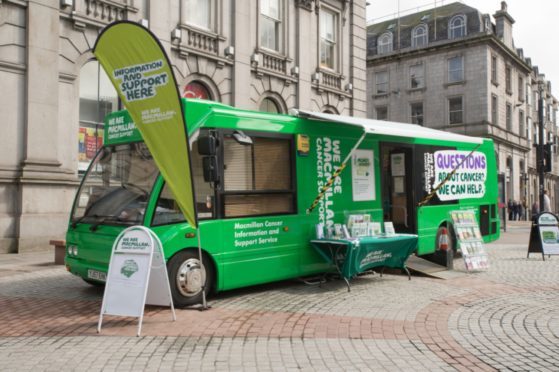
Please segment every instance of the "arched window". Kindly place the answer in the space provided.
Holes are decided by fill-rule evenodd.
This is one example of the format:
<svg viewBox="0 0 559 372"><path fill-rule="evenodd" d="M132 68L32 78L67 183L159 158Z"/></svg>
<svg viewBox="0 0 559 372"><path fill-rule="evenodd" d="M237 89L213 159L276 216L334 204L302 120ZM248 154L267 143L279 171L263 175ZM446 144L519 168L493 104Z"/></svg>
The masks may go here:
<svg viewBox="0 0 559 372"><path fill-rule="evenodd" d="M93 60L86 63L80 70L79 91L79 122L78 145L78 171L85 171L99 148L103 145L104 121L105 116L110 113L119 109L118 96L113 86L108 77L97 61Z"/></svg>
<svg viewBox="0 0 559 372"><path fill-rule="evenodd" d="M273 99L269 98L264 98L261 102L259 107L259 111L267 112L272 113L281 113L280 109L278 105Z"/></svg>
<svg viewBox="0 0 559 372"><path fill-rule="evenodd" d="M412 34L412 47L422 47L428 44L428 28L426 24L420 24L413 29Z"/></svg>
<svg viewBox="0 0 559 372"><path fill-rule="evenodd" d="M392 52L393 48L393 36L391 32L387 32L383 34L378 38L377 47L377 53L379 54L383 54L387 53Z"/></svg>
<svg viewBox="0 0 559 372"><path fill-rule="evenodd" d="M454 39L466 36L466 17L463 15L455 15L449 22L449 39Z"/></svg>
<svg viewBox="0 0 559 372"><path fill-rule="evenodd" d="M182 97L187 98L195 98L199 99L212 100L212 96L206 86L201 83L196 81L192 81L186 85L182 93Z"/></svg>

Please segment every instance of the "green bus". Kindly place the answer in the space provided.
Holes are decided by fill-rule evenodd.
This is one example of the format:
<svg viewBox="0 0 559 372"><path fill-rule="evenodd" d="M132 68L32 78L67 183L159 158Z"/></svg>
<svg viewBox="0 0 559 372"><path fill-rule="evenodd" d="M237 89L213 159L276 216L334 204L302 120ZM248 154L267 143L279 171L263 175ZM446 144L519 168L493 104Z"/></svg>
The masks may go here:
<svg viewBox="0 0 559 372"><path fill-rule="evenodd" d="M408 124L394 123L300 111L287 115L241 110L215 102L184 99L183 103L190 140L190 150L203 263L199 263L197 231L186 223L171 193L157 169L149 151L126 111L111 113L105 120L105 143L88 168L75 197L66 238L66 268L92 285L102 285L105 279L114 240L122 230L132 225L144 225L153 230L163 242L174 302L179 307L200 302L204 285L214 292L325 272L329 267L308 242L315 237L317 224L345 223L349 213L367 213L375 222L392 221L397 233L413 233L419 235L417 255L429 255L438 252L438 237L444 226L450 231L451 242L455 241L449 211L474 208L485 242L498 239L500 230L497 208L497 173L492 140L464 136ZM361 138L361 143L346 167L311 213L307 212L320 190ZM454 167L458 169L436 193L434 189Z"/></svg>

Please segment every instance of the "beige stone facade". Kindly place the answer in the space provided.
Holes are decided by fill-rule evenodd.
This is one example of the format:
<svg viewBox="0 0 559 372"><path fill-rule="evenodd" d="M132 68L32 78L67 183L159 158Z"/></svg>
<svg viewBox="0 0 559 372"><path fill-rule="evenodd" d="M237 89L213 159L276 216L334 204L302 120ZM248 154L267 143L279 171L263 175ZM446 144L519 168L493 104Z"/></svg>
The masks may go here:
<svg viewBox="0 0 559 372"><path fill-rule="evenodd" d="M462 3L453 3L434 9L430 9L368 26L367 77L368 117L404 122L412 122L447 131L493 139L501 181L501 197L505 202L509 199L520 201L525 198L528 206L538 199L538 189L534 143L538 121L537 102L538 81L544 81L546 105L549 109L545 122L546 142L558 143L556 122L557 100L550 94L550 86L532 63L513 43L512 28L514 22L504 2L492 17ZM546 186L551 192L552 205L559 210L558 169L555 164L553 172L546 175ZM553 158L556 164L558 159L555 151Z"/></svg>
<svg viewBox="0 0 559 372"><path fill-rule="evenodd" d="M365 1L329 0L300 0L256 1L213 0L203 1L181 0L154 1L146 0L0 0L0 77L2 134L0 140L0 252L22 252L46 248L49 239L64 236L75 190L78 183L78 134L83 115L80 111L80 76L82 69L93 57L91 51L100 30L110 22L121 19L142 22L159 38L170 57L181 91L191 83L203 88L208 98L241 108L257 110L271 105L275 110L286 113L289 108L301 108L357 116L366 116L366 82ZM197 13L202 2L207 11L196 18L189 11L194 8Z"/></svg>

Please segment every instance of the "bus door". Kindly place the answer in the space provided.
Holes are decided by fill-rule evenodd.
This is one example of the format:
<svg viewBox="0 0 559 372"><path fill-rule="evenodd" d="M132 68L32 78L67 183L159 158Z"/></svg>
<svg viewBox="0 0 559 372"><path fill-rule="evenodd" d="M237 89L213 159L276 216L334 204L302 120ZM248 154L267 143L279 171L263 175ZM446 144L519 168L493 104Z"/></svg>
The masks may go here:
<svg viewBox="0 0 559 372"><path fill-rule="evenodd" d="M411 146L402 144L389 144L385 143L381 144L382 172L382 192L383 200L384 220L393 222L396 232L405 233L415 233L416 229L415 222L416 213L413 180L414 175L413 168L413 149Z"/></svg>

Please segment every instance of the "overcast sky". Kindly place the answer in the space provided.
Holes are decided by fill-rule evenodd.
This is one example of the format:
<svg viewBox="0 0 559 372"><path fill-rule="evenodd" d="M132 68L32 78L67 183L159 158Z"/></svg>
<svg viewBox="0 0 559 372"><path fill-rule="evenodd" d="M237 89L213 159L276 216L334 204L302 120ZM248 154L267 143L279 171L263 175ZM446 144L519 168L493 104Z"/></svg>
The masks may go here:
<svg viewBox="0 0 559 372"><path fill-rule="evenodd" d="M559 97L559 1L551 0L507 0L508 12L514 18L513 33L516 48L523 48L525 57L530 57L533 65L539 66L541 72L545 74L546 78L552 82L552 90L555 97ZM367 19L369 24L376 19L380 21L390 19L397 16L398 6L403 14L408 14L420 10L424 10L434 7L452 3L453 1L399 0L367 0L370 4L367 8ZM500 8L501 1L495 0L467 0L462 2L484 13L492 15Z"/></svg>

